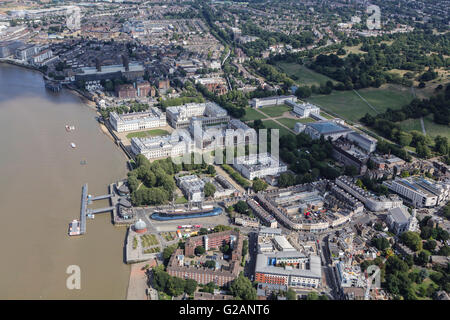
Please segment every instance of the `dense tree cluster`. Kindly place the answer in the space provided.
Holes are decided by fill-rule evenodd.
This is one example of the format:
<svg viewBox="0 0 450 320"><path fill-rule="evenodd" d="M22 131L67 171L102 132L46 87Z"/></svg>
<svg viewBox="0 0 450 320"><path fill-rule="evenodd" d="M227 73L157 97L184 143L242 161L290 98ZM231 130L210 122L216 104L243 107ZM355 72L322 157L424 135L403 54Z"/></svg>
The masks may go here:
<svg viewBox="0 0 450 320"><path fill-rule="evenodd" d="M157 205L166 203L173 199L173 192L175 189L175 183L172 175L182 170L182 166L174 163L170 158L151 162L141 154L136 157L136 168L128 173L128 183L131 193L131 200L134 206L147 205Z"/></svg>
<svg viewBox="0 0 450 320"><path fill-rule="evenodd" d="M237 278L231 283L230 287L230 291L231 293L236 299L241 300L256 300L257 298L256 290L253 286L251 282L248 278L244 276L242 272L241 272Z"/></svg>
<svg viewBox="0 0 450 320"><path fill-rule="evenodd" d="M172 276L171 276L161 267L153 268L153 286L156 290L164 292L171 296L178 296L184 293L191 295L196 291L197 287L197 282L192 279L184 279Z"/></svg>
<svg viewBox="0 0 450 320"><path fill-rule="evenodd" d="M420 31L403 34L397 34L392 36L393 43L389 45L381 42L383 38L366 38L362 39L362 45L360 49L367 53L361 55L350 53L346 58L341 58L335 54L326 55L322 54L318 55L309 67L318 72L326 75L344 84L347 89L357 89L371 86L378 87L386 82L406 84L411 85L412 82L405 77L404 78L386 71L394 69L399 69L408 70L416 72L422 71L426 67L438 68L447 66L449 62L445 56L450 50L449 34L437 35ZM434 79L436 75L433 70L429 70L420 75L420 80L427 81Z"/></svg>
<svg viewBox="0 0 450 320"><path fill-rule="evenodd" d="M295 177L288 173L281 175L279 180L280 186L285 187L295 184L312 182L321 177L328 179L334 179L343 173L331 165L332 143L322 138L314 140L307 134L301 133L295 136L289 135L285 135L280 138L280 157L288 165L290 170L297 174Z"/></svg>

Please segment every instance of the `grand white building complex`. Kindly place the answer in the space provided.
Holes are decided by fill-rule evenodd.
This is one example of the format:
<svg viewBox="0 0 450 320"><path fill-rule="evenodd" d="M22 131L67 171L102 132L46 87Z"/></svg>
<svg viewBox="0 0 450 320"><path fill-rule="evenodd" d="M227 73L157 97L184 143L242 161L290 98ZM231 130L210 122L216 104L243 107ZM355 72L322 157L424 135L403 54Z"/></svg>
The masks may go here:
<svg viewBox="0 0 450 320"><path fill-rule="evenodd" d="M320 114L320 108L310 103L303 103L299 104L295 102L291 101L286 101L286 105L293 107L293 111L295 115L301 118L306 118L311 116L312 115L319 116Z"/></svg>
<svg viewBox="0 0 450 320"><path fill-rule="evenodd" d="M450 199L450 181L446 181L438 182L423 178L424 177L413 177L409 178L398 178L392 181L385 181L382 183L392 191L400 195L407 202L418 208L425 207L431 207L443 204Z"/></svg>
<svg viewBox="0 0 450 320"><path fill-rule="evenodd" d="M246 179L252 180L255 178L262 178L269 175L278 175L283 172L287 171L287 165L282 162L281 160L274 157L269 153L263 153L261 154L256 154L248 156L244 156L235 158L233 165Z"/></svg>
<svg viewBox="0 0 450 320"><path fill-rule="evenodd" d="M114 130L118 132L122 132L154 128L163 127L167 125L166 120L166 115L159 109L155 107L151 107L149 111L132 113L126 114L118 114L115 112L111 112L109 120Z"/></svg>
<svg viewBox="0 0 450 320"><path fill-rule="evenodd" d="M207 102L203 103L190 103L180 106L168 107L166 111L167 120L170 125L171 126L176 129L181 128L186 128L189 126L191 118L198 117L202 120L204 125L208 125L223 121L224 122L228 122L230 118L229 117L226 110L225 110L215 103L211 102Z"/></svg>
<svg viewBox="0 0 450 320"><path fill-rule="evenodd" d="M289 102L295 102L297 101L297 97L293 95L289 95L291 96L275 96L263 98L254 98L250 101L250 105L254 108L259 108L264 106L277 105L286 104Z"/></svg>
<svg viewBox="0 0 450 320"><path fill-rule="evenodd" d="M154 137L142 138L131 138L131 147L132 151L135 155L142 154L148 159L166 158L173 156L180 156L191 152L193 148L192 140L188 132L181 132L177 135L170 135Z"/></svg>

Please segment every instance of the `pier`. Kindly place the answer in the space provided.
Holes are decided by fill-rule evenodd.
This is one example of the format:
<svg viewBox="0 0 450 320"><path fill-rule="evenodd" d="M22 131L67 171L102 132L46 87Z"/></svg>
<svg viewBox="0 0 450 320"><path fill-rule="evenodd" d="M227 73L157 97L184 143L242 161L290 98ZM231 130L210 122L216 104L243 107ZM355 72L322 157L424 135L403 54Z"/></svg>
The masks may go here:
<svg viewBox="0 0 450 320"><path fill-rule="evenodd" d="M93 201L106 199L110 199L115 195L113 189L110 190L111 194L102 195L94 197L88 195L88 185L87 183L82 186L81 198L80 215L80 226L79 231L77 235L81 235L86 233L86 217L89 215L102 213L112 211L113 211L117 208L115 206L111 206L102 208L94 209L89 209L88 206Z"/></svg>

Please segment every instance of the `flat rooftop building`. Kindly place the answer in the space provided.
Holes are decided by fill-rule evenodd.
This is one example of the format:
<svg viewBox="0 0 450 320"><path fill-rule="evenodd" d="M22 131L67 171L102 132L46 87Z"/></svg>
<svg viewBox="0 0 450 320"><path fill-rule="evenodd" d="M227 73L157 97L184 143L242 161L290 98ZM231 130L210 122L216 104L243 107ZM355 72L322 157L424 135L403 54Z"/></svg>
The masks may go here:
<svg viewBox="0 0 450 320"><path fill-rule="evenodd" d="M256 177L258 178L262 178L268 175L278 175L283 172L287 171L287 166L279 159L274 158L271 154L267 153L262 154L256 154L248 156L244 156L235 158L233 165L246 179L252 180Z"/></svg>
<svg viewBox="0 0 450 320"><path fill-rule="evenodd" d="M334 121L318 121L316 122L307 123L304 132L309 135L313 139L319 139L323 135L326 140L330 137L332 140L336 140L338 138L343 136L346 137L348 133L353 131L349 128L339 124Z"/></svg>
<svg viewBox="0 0 450 320"><path fill-rule="evenodd" d="M408 178L397 178L392 181L385 181L382 183L392 191L398 194L409 203L418 208L425 207L431 207L443 204L450 199L450 180L438 182L420 177L412 177Z"/></svg>
<svg viewBox="0 0 450 320"><path fill-rule="evenodd" d="M289 251L287 252L281 252L262 254L257 255L255 270L255 281L262 283L267 283L307 288L318 288L321 283L322 274L321 269L321 261L319 256L313 255L308 257L302 253L295 251Z"/></svg>

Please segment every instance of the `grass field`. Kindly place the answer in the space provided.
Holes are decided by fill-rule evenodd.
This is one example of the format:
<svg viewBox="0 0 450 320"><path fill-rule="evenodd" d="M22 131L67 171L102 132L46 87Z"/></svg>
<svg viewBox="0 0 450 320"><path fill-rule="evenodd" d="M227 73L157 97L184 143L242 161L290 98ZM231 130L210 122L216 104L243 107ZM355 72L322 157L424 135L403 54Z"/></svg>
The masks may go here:
<svg viewBox="0 0 450 320"><path fill-rule="evenodd" d="M344 57L348 56L350 53L357 54L363 54L367 53L361 50L360 49L362 45L363 44L360 44L356 46L345 46L344 49L346 52L345 56Z"/></svg>
<svg viewBox="0 0 450 320"><path fill-rule="evenodd" d="M293 77L298 79L293 79L297 84L302 85L307 85L309 86L314 84L319 85L322 83L326 83L328 80L335 82L330 78L324 75L318 73L302 65L295 63L280 62L275 64L280 68L282 72L286 73L289 77Z"/></svg>
<svg viewBox="0 0 450 320"><path fill-rule="evenodd" d="M293 110L292 109L292 108L288 106L283 104L284 105L280 105L268 106L260 108L260 110L266 114L270 117L278 117L282 115L283 115L284 112Z"/></svg>
<svg viewBox="0 0 450 320"><path fill-rule="evenodd" d="M413 130L417 131L422 132L421 124L420 123L420 119L409 119L399 122L398 123L402 129L402 130L407 131L413 131Z"/></svg>
<svg viewBox="0 0 450 320"><path fill-rule="evenodd" d="M424 118L424 123L425 129L427 136L431 137L432 139L438 135L446 137L450 140L450 131L448 127L444 125L437 124L433 122L433 115L429 115ZM408 119L398 123L403 130L408 131L412 131L414 130L422 133L422 128L420 123L420 119Z"/></svg>
<svg viewBox="0 0 450 320"><path fill-rule="evenodd" d="M167 135L169 134L169 132L165 130L161 129L152 129L152 130L137 132L130 133L125 136L129 139L130 139L134 137L144 138L147 137L151 137Z"/></svg>
<svg viewBox="0 0 450 320"><path fill-rule="evenodd" d="M450 140L450 130L448 126L437 124L433 122L433 115L429 115L424 118L424 122L425 130L427 134L427 136L431 136L433 138L439 135L442 136L447 137L448 140Z"/></svg>
<svg viewBox="0 0 450 320"><path fill-rule="evenodd" d="M280 138L282 135L293 135L295 134L291 132L277 123L272 120L267 120L262 122L267 129L279 129L279 134Z"/></svg>
<svg viewBox="0 0 450 320"><path fill-rule="evenodd" d="M320 112L320 115L327 119L334 119L334 117L324 112Z"/></svg>
<svg viewBox="0 0 450 320"><path fill-rule="evenodd" d="M283 118L277 119L279 122L292 129L294 129L296 123L300 122L301 123L305 123L314 122L315 120L309 117L307 118L301 119Z"/></svg>
<svg viewBox="0 0 450 320"><path fill-rule="evenodd" d="M266 117L254 109L250 108L246 108L245 111L246 112L245 116L240 119L243 121L248 121L265 119Z"/></svg>
<svg viewBox="0 0 450 320"><path fill-rule="evenodd" d="M345 119L356 122L367 113L374 115L378 114L364 102L354 91L334 91L329 95L319 95L313 96L305 100L321 107L326 111L329 111L338 115ZM398 109L407 104L411 101L413 97L408 88L406 88L391 86L387 86L383 88L366 88L357 91L364 98L380 113L384 112L387 108Z"/></svg>

